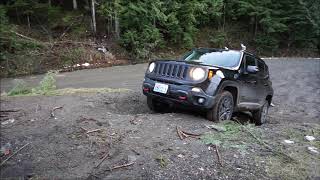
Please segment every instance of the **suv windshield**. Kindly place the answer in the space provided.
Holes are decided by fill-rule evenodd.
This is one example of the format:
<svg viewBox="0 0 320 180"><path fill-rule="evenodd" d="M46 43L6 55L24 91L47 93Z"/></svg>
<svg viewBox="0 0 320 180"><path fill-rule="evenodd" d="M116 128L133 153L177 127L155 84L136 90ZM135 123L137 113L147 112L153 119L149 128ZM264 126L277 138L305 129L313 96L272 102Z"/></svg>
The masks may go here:
<svg viewBox="0 0 320 180"><path fill-rule="evenodd" d="M229 68L236 67L239 63L241 55L241 53L237 51L227 50L217 51L213 51L203 50L205 51L199 50L193 50L193 51L189 53L183 58L185 61L189 61L201 64L208 65L223 67L227 67Z"/></svg>

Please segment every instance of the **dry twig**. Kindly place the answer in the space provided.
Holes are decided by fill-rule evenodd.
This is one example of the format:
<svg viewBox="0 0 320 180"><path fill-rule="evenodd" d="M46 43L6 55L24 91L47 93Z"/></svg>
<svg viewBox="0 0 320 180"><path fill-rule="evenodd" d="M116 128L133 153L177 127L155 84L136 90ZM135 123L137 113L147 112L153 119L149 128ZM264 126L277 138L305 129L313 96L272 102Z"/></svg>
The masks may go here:
<svg viewBox="0 0 320 180"><path fill-rule="evenodd" d="M6 162L11 158L17 154L17 153L23 149L28 145L31 143L28 143L26 144L19 149L6 159L2 162L1 161L0 168L4 163L5 165L5 161Z"/></svg>
<svg viewBox="0 0 320 180"><path fill-rule="evenodd" d="M178 135L181 140L182 140L189 137L194 138L200 138L198 137L202 135L200 134L196 134L187 132L182 130L177 126L176 128L177 132Z"/></svg>
<svg viewBox="0 0 320 180"><path fill-rule="evenodd" d="M88 130L83 127L79 127L87 133L85 134L87 134L91 133L100 131L103 129L100 129Z"/></svg>
<svg viewBox="0 0 320 180"><path fill-rule="evenodd" d="M101 131L101 129L93 129L95 130L91 130L86 132L87 134L95 132Z"/></svg>
<svg viewBox="0 0 320 180"><path fill-rule="evenodd" d="M75 41L71 41L65 40L67 41L60 41L54 42L53 46L55 46L63 44L68 44L81 45L92 46L96 46L98 45L94 43L80 42Z"/></svg>
<svg viewBox="0 0 320 180"><path fill-rule="evenodd" d="M51 119L53 117L55 117L54 111L58 109L62 109L64 107L62 106L58 107L54 107L51 111L50 115Z"/></svg>
<svg viewBox="0 0 320 180"><path fill-rule="evenodd" d="M217 145L213 145L213 146L215 149L218 159L220 165L223 166L221 155L220 156L219 150Z"/></svg>
<svg viewBox="0 0 320 180"><path fill-rule="evenodd" d="M9 31L11 32L22 38L32 41L39 42L41 42L37 40L29 37L21 34L17 32L13 31Z"/></svg>
<svg viewBox="0 0 320 180"><path fill-rule="evenodd" d="M177 133L180 139L183 140L184 139L182 135L180 130L179 129L177 125L176 127Z"/></svg>
<svg viewBox="0 0 320 180"><path fill-rule="evenodd" d="M107 152L105 155L99 163L100 164L97 164L95 168L98 168L104 161L108 156L109 158L109 154Z"/></svg>
<svg viewBox="0 0 320 180"><path fill-rule="evenodd" d="M7 110L1 110L0 112L3 113L16 112L20 111L20 109L9 109Z"/></svg>
<svg viewBox="0 0 320 180"><path fill-rule="evenodd" d="M117 169L130 166L134 164L136 162L132 162L130 163L124 164L112 167L113 168L109 169L111 171L115 169Z"/></svg>
<svg viewBox="0 0 320 180"><path fill-rule="evenodd" d="M79 127L86 132L88 131L88 130L82 127Z"/></svg>

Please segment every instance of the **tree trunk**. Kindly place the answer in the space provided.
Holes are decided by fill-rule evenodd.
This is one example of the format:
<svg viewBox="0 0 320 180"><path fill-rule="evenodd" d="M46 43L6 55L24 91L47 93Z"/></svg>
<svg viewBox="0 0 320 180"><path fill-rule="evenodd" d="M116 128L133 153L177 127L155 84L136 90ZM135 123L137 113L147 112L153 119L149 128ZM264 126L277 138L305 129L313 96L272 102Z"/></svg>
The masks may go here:
<svg viewBox="0 0 320 180"><path fill-rule="evenodd" d="M92 20L92 24L94 36L96 35L96 25L95 10L95 0L91 0L91 6Z"/></svg>
<svg viewBox="0 0 320 180"><path fill-rule="evenodd" d="M254 37L256 37L258 28L258 19L256 14L255 19L255 26L254 33Z"/></svg>
<svg viewBox="0 0 320 180"><path fill-rule="evenodd" d="M19 16L17 7L15 7L15 10L18 24L22 24L21 23Z"/></svg>
<svg viewBox="0 0 320 180"><path fill-rule="evenodd" d="M51 0L48 0L48 6L51 7Z"/></svg>
<svg viewBox="0 0 320 180"><path fill-rule="evenodd" d="M29 14L27 14L27 19L28 27L30 30L31 27Z"/></svg>
<svg viewBox="0 0 320 180"><path fill-rule="evenodd" d="M225 26L226 21L226 17L225 13L226 15L225 4L224 2L223 9L223 27L222 28L224 33L225 31Z"/></svg>
<svg viewBox="0 0 320 180"><path fill-rule="evenodd" d="M115 13L115 27L116 39L119 39L120 37L120 33L119 22L119 18L117 17L117 13Z"/></svg>
<svg viewBox="0 0 320 180"><path fill-rule="evenodd" d="M318 38L317 47L319 55L320 55L320 35Z"/></svg>
<svg viewBox="0 0 320 180"><path fill-rule="evenodd" d="M73 0L73 9L76 10L78 9L77 2L77 0Z"/></svg>

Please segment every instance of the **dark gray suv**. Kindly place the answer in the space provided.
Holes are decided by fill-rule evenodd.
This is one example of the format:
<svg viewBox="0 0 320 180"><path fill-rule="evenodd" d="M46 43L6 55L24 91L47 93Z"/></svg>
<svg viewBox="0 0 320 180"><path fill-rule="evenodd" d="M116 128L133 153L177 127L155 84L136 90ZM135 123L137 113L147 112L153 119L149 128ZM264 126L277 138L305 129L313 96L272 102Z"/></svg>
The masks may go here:
<svg viewBox="0 0 320 180"><path fill-rule="evenodd" d="M145 78L142 86L143 92L147 97L147 102L150 109L158 111L164 108L164 106L169 107L173 105L186 106L206 111L208 119L214 121L230 120L233 113L239 111L251 111L256 124L260 125L266 122L267 118L268 109L271 103L273 95L273 90L269 75L268 67L262 59L244 50L239 51L237 50L202 48L197 48L188 53L179 60L156 60L149 63L149 66L145 74Z"/></svg>

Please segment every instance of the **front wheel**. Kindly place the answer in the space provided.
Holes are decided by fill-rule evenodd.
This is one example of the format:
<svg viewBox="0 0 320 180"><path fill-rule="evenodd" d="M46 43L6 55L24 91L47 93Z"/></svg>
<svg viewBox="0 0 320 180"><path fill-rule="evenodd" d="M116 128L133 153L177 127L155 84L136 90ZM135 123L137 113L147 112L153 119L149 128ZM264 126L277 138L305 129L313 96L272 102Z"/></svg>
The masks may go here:
<svg viewBox="0 0 320 180"><path fill-rule="evenodd" d="M155 112L163 112L165 108L164 104L153 99L154 98L148 97L147 98L147 104L150 110L154 111Z"/></svg>
<svg viewBox="0 0 320 180"><path fill-rule="evenodd" d="M255 111L252 113L254 121L256 125L261 125L267 122L267 117L268 113L269 105L268 101L265 101L262 107L257 111Z"/></svg>
<svg viewBox="0 0 320 180"><path fill-rule="evenodd" d="M229 92L227 91L223 91L222 93L217 95L216 98L216 103L213 107L212 109L207 112L207 119L213 121L218 122L231 119L234 107L233 95Z"/></svg>

